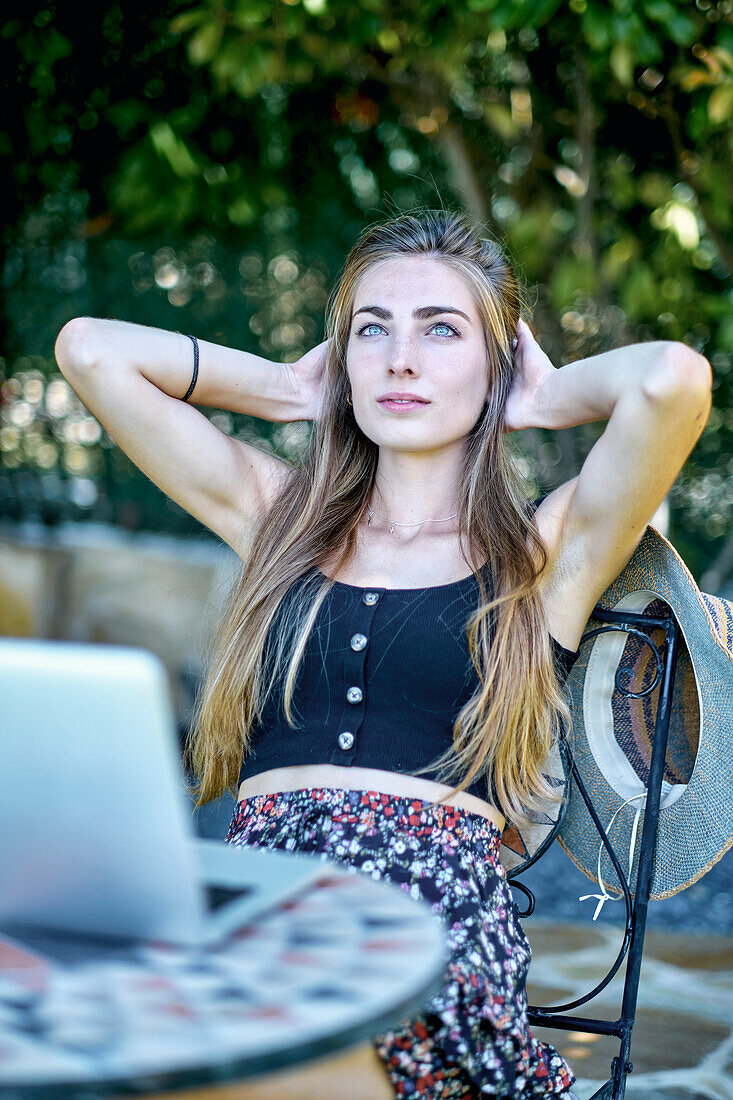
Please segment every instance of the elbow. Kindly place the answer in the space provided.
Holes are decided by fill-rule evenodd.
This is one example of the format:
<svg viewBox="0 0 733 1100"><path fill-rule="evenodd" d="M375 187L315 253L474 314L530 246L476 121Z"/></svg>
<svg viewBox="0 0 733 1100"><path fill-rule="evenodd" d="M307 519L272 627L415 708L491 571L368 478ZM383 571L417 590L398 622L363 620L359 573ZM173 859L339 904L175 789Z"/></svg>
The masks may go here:
<svg viewBox="0 0 733 1100"><path fill-rule="evenodd" d="M64 376L73 371L93 366L95 361L94 342L94 334L95 320L84 316L73 318L64 325L58 334L54 346L54 355L59 369Z"/></svg>
<svg viewBox="0 0 733 1100"><path fill-rule="evenodd" d="M702 401L710 400L713 384L713 375L711 366L707 358L682 342L665 340L657 366L644 380L642 387L646 396L654 401L695 397L699 396Z"/></svg>

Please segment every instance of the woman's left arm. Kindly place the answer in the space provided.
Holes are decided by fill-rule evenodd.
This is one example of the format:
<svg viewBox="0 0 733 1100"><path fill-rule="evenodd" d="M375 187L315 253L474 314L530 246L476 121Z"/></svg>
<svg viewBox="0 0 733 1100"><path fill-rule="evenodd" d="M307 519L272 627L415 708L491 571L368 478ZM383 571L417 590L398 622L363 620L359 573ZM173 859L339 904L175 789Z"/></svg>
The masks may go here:
<svg viewBox="0 0 733 1100"><path fill-rule="evenodd" d="M588 454L577 477L557 490L562 516L560 539L566 560L581 568L590 587L589 599L598 598L629 561L650 520L666 496L705 427L712 404L712 371L707 359L681 342L652 341L619 348L554 368L525 323L520 321L515 359L515 381L507 401L506 429L512 431L511 412L528 426L558 428L608 418L605 429Z"/></svg>

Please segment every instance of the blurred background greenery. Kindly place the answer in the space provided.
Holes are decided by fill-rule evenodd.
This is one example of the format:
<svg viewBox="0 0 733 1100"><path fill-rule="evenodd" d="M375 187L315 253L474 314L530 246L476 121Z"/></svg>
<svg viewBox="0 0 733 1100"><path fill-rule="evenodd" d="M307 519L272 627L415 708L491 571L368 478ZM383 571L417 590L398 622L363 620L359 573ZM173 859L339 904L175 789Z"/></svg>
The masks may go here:
<svg viewBox="0 0 733 1100"><path fill-rule="evenodd" d="M204 538L203 529L141 474L86 411L56 368L52 348L59 329L73 316L113 317L185 332L288 362L322 339L324 306L345 254L364 224L418 203L463 207L503 244L528 292L536 334L556 366L619 345L651 339L681 340L708 356L714 371L714 406L705 431L670 494L670 536L693 572L715 592L733 570L733 353L732 236L733 0L402 0L223 0L196 5L151 0L144 10L100 0L91 19L82 7L32 1L19 14L2 16L0 46L8 101L0 119L0 146L7 166L0 346L0 515L52 525L75 518ZM528 473L541 492L575 475L603 422L555 432L530 429L517 439ZM284 454L294 442L288 427L208 408L202 411L224 430L250 439L267 438Z"/></svg>

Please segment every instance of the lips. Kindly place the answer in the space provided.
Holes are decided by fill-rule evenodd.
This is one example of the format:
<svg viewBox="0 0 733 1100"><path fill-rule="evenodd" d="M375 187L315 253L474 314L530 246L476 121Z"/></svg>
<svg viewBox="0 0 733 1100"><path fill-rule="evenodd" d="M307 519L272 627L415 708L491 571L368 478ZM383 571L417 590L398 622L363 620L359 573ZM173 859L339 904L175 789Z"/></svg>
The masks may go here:
<svg viewBox="0 0 733 1100"><path fill-rule="evenodd" d="M391 391L381 396L378 400L379 402L392 401L401 401L410 402L429 403L429 401L416 394L410 394L412 393Z"/></svg>

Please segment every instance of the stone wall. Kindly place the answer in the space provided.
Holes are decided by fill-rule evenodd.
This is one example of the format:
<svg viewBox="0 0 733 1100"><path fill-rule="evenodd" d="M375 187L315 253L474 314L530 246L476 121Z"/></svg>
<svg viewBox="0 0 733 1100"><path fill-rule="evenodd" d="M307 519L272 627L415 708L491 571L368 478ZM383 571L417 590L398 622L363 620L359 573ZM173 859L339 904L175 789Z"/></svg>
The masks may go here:
<svg viewBox="0 0 733 1100"><path fill-rule="evenodd" d="M158 535L131 535L115 528L89 524L65 524L51 532L34 524L0 526L0 635L137 646L151 650L165 662L179 722L184 722L190 708L193 680L203 673L206 648L217 623L219 612L239 563L237 555L223 542L197 536L187 540Z"/></svg>

